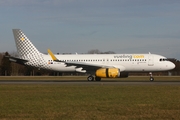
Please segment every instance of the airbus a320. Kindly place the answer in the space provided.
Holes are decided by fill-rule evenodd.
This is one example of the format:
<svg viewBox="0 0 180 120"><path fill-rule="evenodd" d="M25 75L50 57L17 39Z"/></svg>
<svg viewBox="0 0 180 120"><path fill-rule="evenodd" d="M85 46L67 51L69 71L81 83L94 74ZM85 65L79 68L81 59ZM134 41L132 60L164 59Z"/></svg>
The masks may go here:
<svg viewBox="0 0 180 120"><path fill-rule="evenodd" d="M115 78L128 77L129 72L148 72L167 71L175 68L175 67L174 63L170 62L166 57L160 55L154 54L148 53L150 54L135 53L137 54L74 54L56 55L52 53L50 49L48 49L48 54L44 54L38 51L38 50L27 37L20 29L13 29L13 32L16 45L18 54L19 56L18 58L14 57L10 57L11 61L30 66L42 69L61 72L73 72L88 73L89 75L87 78L88 81L100 81L102 77L103 78ZM150 73L150 81L154 81L154 79Z"/></svg>

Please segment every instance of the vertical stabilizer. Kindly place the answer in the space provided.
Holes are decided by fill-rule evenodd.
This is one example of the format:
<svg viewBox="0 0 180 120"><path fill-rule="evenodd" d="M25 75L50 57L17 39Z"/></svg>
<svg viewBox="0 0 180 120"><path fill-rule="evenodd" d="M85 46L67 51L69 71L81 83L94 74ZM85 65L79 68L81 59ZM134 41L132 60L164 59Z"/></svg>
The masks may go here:
<svg viewBox="0 0 180 120"><path fill-rule="evenodd" d="M20 29L13 29L13 32L16 45L18 54L19 56L19 58L29 61L25 64L27 65L36 67L40 68L44 68L46 69L48 68L48 64L47 66L46 62L43 57L43 54L38 51L37 49L26 36Z"/></svg>
<svg viewBox="0 0 180 120"><path fill-rule="evenodd" d="M30 59L30 57L33 57L33 59L36 55L36 57L40 55L40 53L36 48L26 36L20 29L13 29L13 32L16 45L18 54L19 54L19 57L25 59Z"/></svg>

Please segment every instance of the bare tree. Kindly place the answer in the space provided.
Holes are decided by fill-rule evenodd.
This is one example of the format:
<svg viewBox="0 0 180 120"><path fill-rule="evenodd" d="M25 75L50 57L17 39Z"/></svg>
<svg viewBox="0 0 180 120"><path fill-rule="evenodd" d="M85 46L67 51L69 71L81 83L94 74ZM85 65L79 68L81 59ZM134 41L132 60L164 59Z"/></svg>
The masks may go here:
<svg viewBox="0 0 180 120"><path fill-rule="evenodd" d="M106 51L108 52L104 52L101 54L115 54L115 52L111 51Z"/></svg>
<svg viewBox="0 0 180 120"><path fill-rule="evenodd" d="M1 75L7 76L11 75L11 62L10 62L8 57L6 57L10 55L9 54L8 52L4 52L6 53L4 54L2 59L1 62Z"/></svg>
<svg viewBox="0 0 180 120"><path fill-rule="evenodd" d="M0 53L0 64L1 62L3 57L3 53Z"/></svg>
<svg viewBox="0 0 180 120"><path fill-rule="evenodd" d="M3 53L0 53L0 75L2 75L2 63Z"/></svg>
<svg viewBox="0 0 180 120"><path fill-rule="evenodd" d="M95 49L88 51L88 54L101 54L101 53L98 49Z"/></svg>
<svg viewBox="0 0 180 120"><path fill-rule="evenodd" d="M18 57L18 53L15 51L8 53L11 55L9 56Z"/></svg>
<svg viewBox="0 0 180 120"><path fill-rule="evenodd" d="M100 50L96 49L91 49L93 50L88 51L88 54L114 54L116 53L112 51L102 52Z"/></svg>

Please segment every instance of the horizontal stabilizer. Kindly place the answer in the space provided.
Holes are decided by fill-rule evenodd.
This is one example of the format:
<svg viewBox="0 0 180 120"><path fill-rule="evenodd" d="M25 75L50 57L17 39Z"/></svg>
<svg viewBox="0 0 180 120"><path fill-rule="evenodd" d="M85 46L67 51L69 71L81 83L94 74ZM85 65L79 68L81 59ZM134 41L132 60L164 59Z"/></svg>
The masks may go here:
<svg viewBox="0 0 180 120"><path fill-rule="evenodd" d="M26 60L14 57L8 56L7 56L11 62L14 62L19 64L23 64L29 61L27 60Z"/></svg>

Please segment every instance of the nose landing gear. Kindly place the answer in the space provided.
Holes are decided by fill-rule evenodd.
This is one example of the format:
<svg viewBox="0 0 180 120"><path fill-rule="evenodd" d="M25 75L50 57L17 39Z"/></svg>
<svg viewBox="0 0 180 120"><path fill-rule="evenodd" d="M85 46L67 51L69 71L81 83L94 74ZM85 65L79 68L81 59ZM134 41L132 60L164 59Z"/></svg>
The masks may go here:
<svg viewBox="0 0 180 120"><path fill-rule="evenodd" d="M151 82L154 81L154 77L152 76L152 72L148 73L150 74L150 80Z"/></svg>

